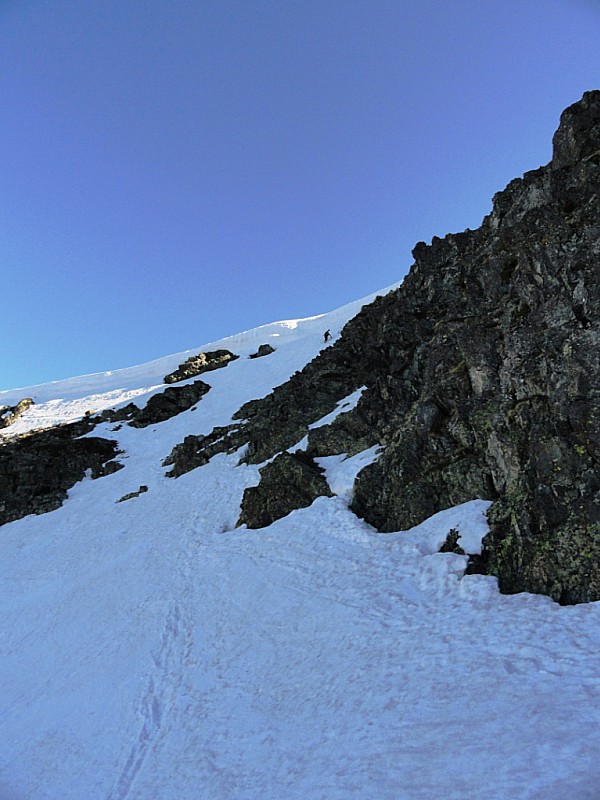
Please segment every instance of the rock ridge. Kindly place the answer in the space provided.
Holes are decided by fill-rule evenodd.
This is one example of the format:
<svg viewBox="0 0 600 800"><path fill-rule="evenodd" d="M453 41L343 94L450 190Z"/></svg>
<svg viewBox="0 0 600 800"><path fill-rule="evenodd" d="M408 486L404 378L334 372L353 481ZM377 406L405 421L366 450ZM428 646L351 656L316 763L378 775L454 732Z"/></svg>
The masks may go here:
<svg viewBox="0 0 600 800"><path fill-rule="evenodd" d="M361 446L382 445L382 456L357 476L352 509L380 531L403 530L440 510L477 497L494 501L489 517L491 529L476 568L497 576L503 592L529 591L546 594L564 604L600 599L600 157L600 92L594 90L564 112L554 140L553 162L514 180L493 198L493 209L478 228L415 245L413 266L400 288L364 307L344 328L339 339L268 396L244 405L236 415L240 424L189 444L202 459L204 443L231 451L247 442L246 461L258 464L295 445L305 435L307 426L331 411L340 400L364 384L366 388L355 408L331 425L309 432L307 457L350 451L360 440ZM261 479L263 493L268 492L268 470Z"/></svg>

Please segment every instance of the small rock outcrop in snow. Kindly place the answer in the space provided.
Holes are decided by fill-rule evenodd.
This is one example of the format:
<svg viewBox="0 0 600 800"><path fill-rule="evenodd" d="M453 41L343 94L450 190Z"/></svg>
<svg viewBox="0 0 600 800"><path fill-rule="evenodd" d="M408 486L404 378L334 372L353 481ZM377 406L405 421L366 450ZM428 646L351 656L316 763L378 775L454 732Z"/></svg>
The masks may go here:
<svg viewBox="0 0 600 800"><path fill-rule="evenodd" d="M138 490L127 493L120 498L117 502L124 502L139 496L144 493L148 492L148 487L145 485L141 485Z"/></svg>
<svg viewBox="0 0 600 800"><path fill-rule="evenodd" d="M201 380L178 387L169 387L162 392L152 396L142 410L135 407L129 424L133 427L143 427L167 420L192 407L212 388Z"/></svg>
<svg viewBox="0 0 600 800"><path fill-rule="evenodd" d="M260 345L257 351L249 356L250 359L254 359L266 356L276 351L269 343Z"/></svg>
<svg viewBox="0 0 600 800"><path fill-rule="evenodd" d="M461 534L455 529L451 529L448 533L446 539L440 548L439 552L441 553L452 552L461 555L465 555L465 551L458 543Z"/></svg>
<svg viewBox="0 0 600 800"><path fill-rule="evenodd" d="M238 525L246 524L248 528L262 528L286 516L294 510L307 507L319 496L333 496L322 470L305 452L299 450L293 453L283 452L260 470L261 480L259 486L247 488L244 493L241 506L241 512Z"/></svg>
<svg viewBox="0 0 600 800"><path fill-rule="evenodd" d="M164 382L168 384L179 382L197 376L206 372L221 368L226 366L232 361L240 357L234 354L229 351L224 349L214 351L202 352L189 358L174 371L168 374L164 378Z"/></svg>
<svg viewBox="0 0 600 800"><path fill-rule="evenodd" d="M24 412L34 404L33 398L23 398L14 406L5 406L0 408L0 429L6 428L15 423Z"/></svg>

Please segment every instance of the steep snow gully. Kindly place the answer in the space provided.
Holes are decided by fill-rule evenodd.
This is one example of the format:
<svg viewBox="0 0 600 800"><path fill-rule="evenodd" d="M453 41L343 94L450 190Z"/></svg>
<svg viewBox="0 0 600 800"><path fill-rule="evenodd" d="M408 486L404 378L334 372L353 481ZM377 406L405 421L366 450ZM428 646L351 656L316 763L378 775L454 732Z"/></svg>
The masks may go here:
<svg viewBox="0 0 600 800"><path fill-rule="evenodd" d="M354 476L378 451L321 459L334 497L324 497L259 531L235 527L244 490L258 483L260 465L239 464L241 452L215 455L209 463L175 479L165 478L164 458L186 434L208 434L216 425L227 425L242 403L266 394L323 349L323 331L330 329L334 337L365 300L324 316L270 325L208 346L228 348L241 358L202 377L212 387L194 408L143 429L106 422L93 432L117 440L123 469L95 481L87 477L71 489L64 506L46 515L25 517L2 527L0 718L0 799L5 800L339 800L566 800L597 800L600 796L600 604L561 607L541 595L500 596L494 578L464 574L467 556L438 552L450 529L456 529L466 552L477 552L486 528L486 502L477 500L440 513L410 531L380 535L349 511ZM36 401L2 436L74 419L162 391L162 379L193 351L134 368L0 394L0 404L13 405L26 394ZM266 358L248 359L262 343L276 348ZM147 491L124 502L116 501L144 485ZM337 412L352 407L354 395Z"/></svg>

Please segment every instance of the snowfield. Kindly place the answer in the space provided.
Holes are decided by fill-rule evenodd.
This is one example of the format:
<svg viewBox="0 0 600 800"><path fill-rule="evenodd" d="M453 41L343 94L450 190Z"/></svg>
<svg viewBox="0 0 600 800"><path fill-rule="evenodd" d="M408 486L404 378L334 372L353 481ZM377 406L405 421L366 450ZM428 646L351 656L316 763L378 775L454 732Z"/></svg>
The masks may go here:
<svg viewBox="0 0 600 800"><path fill-rule="evenodd" d="M225 347L242 356L227 367L201 376L212 388L195 409L145 429L100 425L93 434L118 439L125 468L104 478L79 482L60 510L10 523L1 529L0 634L0 800L454 800L600 800L600 603L563 608L538 595L501 596L493 578L463 575L467 557L437 552L450 528L457 528L466 551L477 552L486 529L486 502L477 500L440 513L408 532L380 535L348 510L355 474L379 453L377 447L346 460L338 455L320 460L335 497L323 498L260 531L235 528L244 488L258 483L258 466L237 466L240 454L214 456L210 463L176 479L166 478L162 461L184 436L227 424L243 402L264 395L320 352L326 328L335 336L368 298L329 314L305 320L276 323L142 366L0 394L0 406L32 395L37 402L3 436L63 421L162 391L162 377L198 350ZM265 342L277 348L271 356L250 360L246 357ZM149 491L124 503L116 500L144 484ZM355 392L333 413L345 413L359 398Z"/></svg>

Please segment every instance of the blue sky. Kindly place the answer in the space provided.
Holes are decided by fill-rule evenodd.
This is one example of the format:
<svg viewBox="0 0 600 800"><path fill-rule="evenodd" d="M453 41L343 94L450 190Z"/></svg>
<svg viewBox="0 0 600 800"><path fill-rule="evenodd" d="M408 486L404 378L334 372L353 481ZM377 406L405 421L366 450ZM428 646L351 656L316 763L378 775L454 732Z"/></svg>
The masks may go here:
<svg viewBox="0 0 600 800"><path fill-rule="evenodd" d="M317 0L205 0L0 0L0 260L2 280L0 294L0 389L133 365L274 320L322 313L399 280L411 265L411 249L417 241L478 225L491 207L491 199L509 180L548 161L560 112L588 89L600 88L600 3L593 0Z"/></svg>

